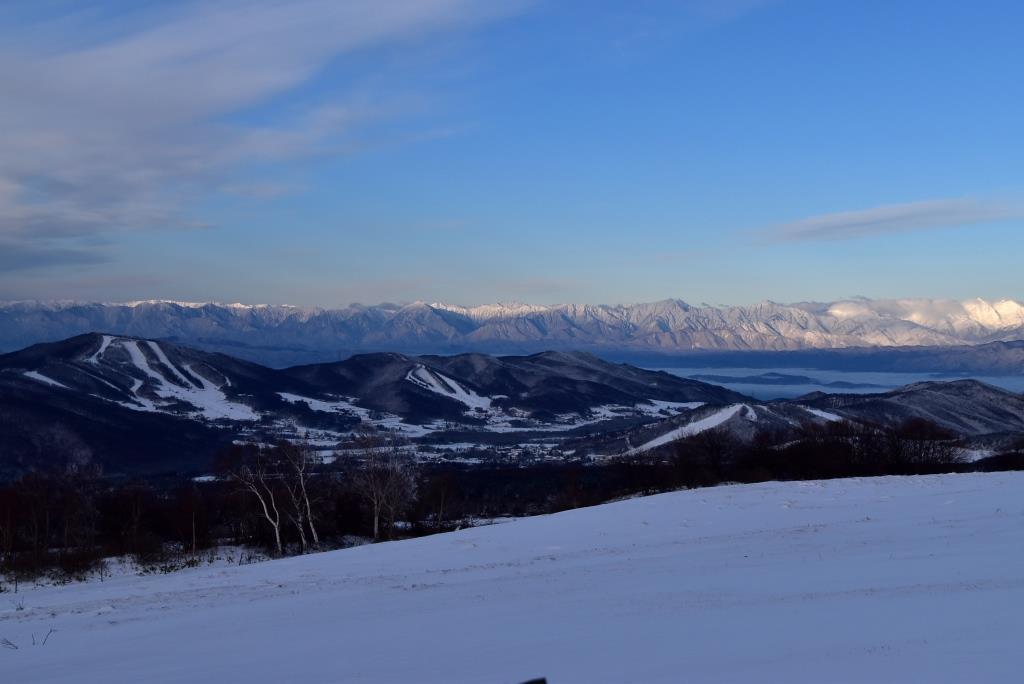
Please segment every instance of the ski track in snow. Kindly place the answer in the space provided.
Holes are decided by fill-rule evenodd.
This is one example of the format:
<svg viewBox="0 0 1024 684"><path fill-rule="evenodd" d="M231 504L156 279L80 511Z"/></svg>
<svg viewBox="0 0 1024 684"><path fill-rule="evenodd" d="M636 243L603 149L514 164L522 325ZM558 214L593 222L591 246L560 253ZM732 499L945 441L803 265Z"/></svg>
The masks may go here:
<svg viewBox="0 0 1024 684"><path fill-rule="evenodd" d="M136 340L120 340L121 346L126 349L134 365L156 383L155 393L162 398L176 400L192 405L204 417L211 420L224 419L246 421L258 420L258 415L248 406L228 401L223 392L204 381L203 388L198 388L192 383L188 382L170 362L156 343L149 342L150 347L165 366L183 380L187 386L183 387L171 382L151 367ZM136 397L141 399L138 395L139 384L132 390Z"/></svg>
<svg viewBox="0 0 1024 684"><path fill-rule="evenodd" d="M556 683L795 682L1018 682L1024 616L1024 473L981 473L739 485L669 493L446 534L236 567L203 567L165 575L115 575L102 582L20 588L24 611L0 601L0 634L20 647L0 650L0 674L5 682L104 684L184 682L520 682L539 676ZM54 628L45 648L30 644Z"/></svg>
<svg viewBox="0 0 1024 684"><path fill-rule="evenodd" d="M802 405L799 406L804 409L804 410L820 418L829 422L834 422L843 421L842 417L834 413L828 412L823 410Z"/></svg>
<svg viewBox="0 0 1024 684"><path fill-rule="evenodd" d="M455 380L420 364L407 374L406 380L437 394L454 399L465 405L470 412L484 413L488 431L506 433L535 431L550 432L565 431L619 417L626 411L654 417L662 417L662 411L677 412L702 406L704 402L678 402L651 400L647 403L639 403L633 406L605 405L595 407L590 410L590 417L584 418L576 413L556 416L556 423L538 423L527 419L527 413L493 407L493 399L508 398L503 395L488 397L478 395ZM512 421L525 421L527 426L512 425Z"/></svg>
<svg viewBox="0 0 1024 684"><path fill-rule="evenodd" d="M51 386L65 389L69 389L67 386L34 370L32 371L27 371L23 372L24 376Z"/></svg>
<svg viewBox="0 0 1024 684"><path fill-rule="evenodd" d="M195 384L189 380L171 363L158 343L154 341L147 341L147 344L153 352L161 364L168 368L181 383L183 385L187 387L195 387Z"/></svg>
<svg viewBox="0 0 1024 684"><path fill-rule="evenodd" d="M114 340L114 337L110 335L103 335L99 349L96 352L86 359L87 362L94 365L98 365L104 354L113 340Z"/></svg>
<svg viewBox="0 0 1024 684"><path fill-rule="evenodd" d="M492 398L481 396L452 379L438 372L429 369L422 365L418 365L406 375L406 380L432 392L458 401L466 406L470 410L490 410L492 403Z"/></svg>
<svg viewBox="0 0 1024 684"><path fill-rule="evenodd" d="M736 404L724 408L706 417L690 423L659 436L633 449L629 453L641 453L664 445L685 437L692 436L717 427L736 415L745 408L745 416L747 420L756 421L757 417L753 409L745 404Z"/></svg>
<svg viewBox="0 0 1024 684"><path fill-rule="evenodd" d="M98 375L93 373L89 373L83 370L82 372L89 377L103 384L117 392L123 392L122 388L115 385L102 377Z"/></svg>

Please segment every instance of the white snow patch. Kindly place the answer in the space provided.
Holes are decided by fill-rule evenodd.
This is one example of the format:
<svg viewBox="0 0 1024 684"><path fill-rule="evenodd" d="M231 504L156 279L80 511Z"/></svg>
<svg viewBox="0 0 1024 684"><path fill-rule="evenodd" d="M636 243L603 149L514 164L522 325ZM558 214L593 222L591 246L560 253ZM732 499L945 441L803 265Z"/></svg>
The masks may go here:
<svg viewBox="0 0 1024 684"><path fill-rule="evenodd" d="M491 398L481 396L452 379L438 372L421 365L417 366L407 374L406 379L423 388L443 396L454 399L464 404L471 410L490 410L492 402Z"/></svg>
<svg viewBox="0 0 1024 684"><path fill-rule="evenodd" d="M961 457L968 462L973 462L996 455L996 451L991 449L975 448L962 448L958 450Z"/></svg>
<svg viewBox="0 0 1024 684"><path fill-rule="evenodd" d="M164 365L188 385L183 387L169 381L150 366L136 340L120 340L121 346L126 349L134 365L151 379L156 385L154 391L160 398L177 400L194 406L203 417L213 420L222 419L245 421L255 421L259 417L249 406L229 401L225 394L204 379L202 388L198 388L184 378L177 369L172 366L155 343L149 342L151 348ZM145 405L137 394L143 383L139 382L132 390L140 403Z"/></svg>
<svg viewBox="0 0 1024 684"><path fill-rule="evenodd" d="M428 445L436 450L445 451L453 451L457 452L462 451L467 451L477 449L486 449L490 448L488 445L471 442L455 442L451 443L441 443Z"/></svg>
<svg viewBox="0 0 1024 684"><path fill-rule="evenodd" d="M383 429L400 432L409 437L423 436L434 431L433 426L422 426L404 423L398 415L381 412L375 412L357 405L348 399L336 398L330 401L312 398L285 392L277 392L278 396L283 400L290 403L306 403L311 410L326 413L339 413L356 416L362 420ZM372 413L377 418L371 418Z"/></svg>
<svg viewBox="0 0 1024 684"><path fill-rule="evenodd" d="M308 405L311 410L327 413L352 413L361 416L370 414L368 410L361 408L346 400L327 401L284 392L277 392L278 396L283 400L289 403L304 403Z"/></svg>
<svg viewBox="0 0 1024 684"><path fill-rule="evenodd" d="M659 400L648 400L648 404L637 404L636 407L640 412L650 415L660 415L664 410L673 413L679 413L685 410L690 410L698 408L704 405L704 402L675 402Z"/></svg>
<svg viewBox="0 0 1024 684"><path fill-rule="evenodd" d="M630 453L641 453L664 445L685 437L692 436L717 427L736 415L745 408L748 421L753 411L750 407L744 404L736 404L724 408L712 414L666 433L630 451ZM756 420L756 414L754 414L754 420Z"/></svg>
<svg viewBox="0 0 1024 684"><path fill-rule="evenodd" d="M195 387L195 384L188 379L173 365L157 342L151 340L146 343L154 353L161 364L168 368L181 383L187 387Z"/></svg>
<svg viewBox="0 0 1024 684"><path fill-rule="evenodd" d="M65 385L36 371L25 371L23 375L29 378L48 385L64 389L70 389Z"/></svg>
<svg viewBox="0 0 1024 684"><path fill-rule="evenodd" d="M131 391L135 399L136 403L126 402L114 402L134 410L150 412L159 412L158 407L149 399L138 394L144 383L141 379L135 379Z"/></svg>
<svg viewBox="0 0 1024 684"><path fill-rule="evenodd" d="M89 377L109 387L117 392L121 392L123 389L117 386L105 379L100 376L83 370L82 372Z"/></svg>
<svg viewBox="0 0 1024 684"><path fill-rule="evenodd" d="M837 414L808 406L800 405L801 408L810 413L824 420L831 422L843 421L843 418Z"/></svg>
<svg viewBox="0 0 1024 684"><path fill-rule="evenodd" d="M115 337L109 335L103 335L99 349L85 360L91 364L98 365L103 356L103 355Z"/></svg>
<svg viewBox="0 0 1024 684"><path fill-rule="evenodd" d="M575 413L557 414L551 422L542 422L529 418L528 413L514 408L505 409L501 412L493 411L487 417L486 431L503 433L526 432L563 432L613 419L641 415L645 416L663 418L660 406L645 405L641 403L634 405L601 405L591 408L585 416ZM703 406L703 402L656 402L660 404L669 404L670 408L691 409ZM520 423L513 426L513 422Z"/></svg>

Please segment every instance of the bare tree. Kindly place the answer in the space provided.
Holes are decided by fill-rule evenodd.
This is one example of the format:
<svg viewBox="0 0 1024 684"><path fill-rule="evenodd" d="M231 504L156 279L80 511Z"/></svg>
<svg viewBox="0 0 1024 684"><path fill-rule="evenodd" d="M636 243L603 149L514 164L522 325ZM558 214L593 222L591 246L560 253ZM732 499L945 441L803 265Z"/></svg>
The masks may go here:
<svg viewBox="0 0 1024 684"><path fill-rule="evenodd" d="M355 477L356 488L369 503L372 511L374 540L381 538L382 522L387 524L388 534L393 529L396 519L408 509L415 497L416 483L414 457L410 456L399 442L376 433L368 433L356 439L356 448L362 460L362 464Z"/></svg>
<svg viewBox="0 0 1024 684"><path fill-rule="evenodd" d="M279 475L274 470L272 461L266 450L253 447L242 453L242 457L228 468L229 477L257 499L262 510L263 516L273 530L277 555L284 555L281 535L281 516L274 490L274 483L279 480Z"/></svg>
<svg viewBox="0 0 1024 684"><path fill-rule="evenodd" d="M956 448L957 437L955 433L925 419L919 418L911 418L904 421L893 430L899 446L899 452L909 469L924 469L955 465L963 461Z"/></svg>
<svg viewBox="0 0 1024 684"><path fill-rule="evenodd" d="M16 526L15 510L17 505L16 500L16 490L12 487L0 489L0 570L10 566L10 570L7 574L8 581L12 583L17 593L17 573L14 567L14 546Z"/></svg>
<svg viewBox="0 0 1024 684"><path fill-rule="evenodd" d="M308 481L316 461L311 447L307 444L295 444L284 442L278 446L278 452L288 467L289 473L288 491L295 511L290 515L299 530L304 552L307 546L304 526L308 526L314 545L319 546L320 540L315 524L315 520L309 490Z"/></svg>
<svg viewBox="0 0 1024 684"><path fill-rule="evenodd" d="M307 554L309 545L305 531L306 526L305 513L300 494L297 489L293 487L290 481L285 487L292 505L292 509L288 512L288 517L295 527L299 535L302 554Z"/></svg>

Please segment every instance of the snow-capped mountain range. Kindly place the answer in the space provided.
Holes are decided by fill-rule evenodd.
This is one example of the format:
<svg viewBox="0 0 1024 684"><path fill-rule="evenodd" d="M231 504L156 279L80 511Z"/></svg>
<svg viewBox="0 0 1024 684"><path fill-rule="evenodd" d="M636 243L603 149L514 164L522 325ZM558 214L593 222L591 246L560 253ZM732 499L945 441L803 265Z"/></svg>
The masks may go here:
<svg viewBox="0 0 1024 684"><path fill-rule="evenodd" d="M1024 304L1013 300L877 300L855 299L826 303L781 304L768 301L749 306L694 306L676 299L633 305L555 305L501 304L465 307L441 303L387 304L330 309L289 306L174 302L154 300L125 303L39 302L0 302L0 351L17 349L34 343L59 340L90 331L171 340L275 365L340 359L356 351L453 352L467 351L520 352L560 349L674 353L701 351L772 351L868 347L951 346L1024 339Z"/></svg>

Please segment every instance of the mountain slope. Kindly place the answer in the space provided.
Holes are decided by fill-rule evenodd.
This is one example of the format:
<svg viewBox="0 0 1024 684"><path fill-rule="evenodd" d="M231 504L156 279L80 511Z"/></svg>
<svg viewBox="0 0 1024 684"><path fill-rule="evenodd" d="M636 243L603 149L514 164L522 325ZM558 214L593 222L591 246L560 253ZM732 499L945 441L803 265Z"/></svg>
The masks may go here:
<svg viewBox="0 0 1024 684"><path fill-rule="evenodd" d="M743 396L724 388L601 360L587 354L545 353L527 357L493 357L482 355L408 357L391 353L359 355L342 362L279 370L170 343L108 334L89 334L0 356L0 446L0 469L14 470L69 459L100 461L118 472L150 472L153 467L207 467L214 451L233 440L270 441L284 437L316 439L329 449L360 425L368 424L414 438L448 430L487 432L560 432L608 420L647 421L694 405L744 400Z"/></svg>
<svg viewBox="0 0 1024 684"><path fill-rule="evenodd" d="M289 418L301 417L303 411L286 403L274 392L306 388L277 371L227 357L149 340L97 334L89 334L0 356L0 457L0 474L37 466L60 465L64 460L101 463L109 473L151 474L208 467L215 452L232 441L241 426L255 426L265 412Z"/></svg>
<svg viewBox="0 0 1024 684"><path fill-rule="evenodd" d="M0 356L0 470L8 472L62 460L97 460L115 472L136 473L208 467L215 450L235 440L270 441L282 438L312 439L329 451L360 425L372 425L425 443L524 444L533 437L551 446L572 439L599 454L645 453L706 430L724 430L745 441L762 432L782 433L841 419L893 426L911 418L924 418L966 437L1024 433L1024 397L974 381L917 383L891 392L863 395L809 395L796 400L761 403L730 390L665 373L608 362L584 352L547 352L526 356L410 356L394 353L363 354L340 362L275 369L166 342L105 334L89 334Z"/></svg>
<svg viewBox="0 0 1024 684"><path fill-rule="evenodd" d="M1020 523L1024 473L995 473L796 482L706 488L653 496L435 536L241 566L200 567L168 575L125 575L61 586L23 587L25 610L0 609L0 634L21 648L2 651L4 681L93 683L210 681L225 682L522 682L538 676L558 682L1016 682L1019 678L1019 634L1024 633L1023 528ZM30 646L50 629L55 629L45 647Z"/></svg>
<svg viewBox="0 0 1024 684"><path fill-rule="evenodd" d="M570 445L588 454L608 456L636 456L670 450L674 442L709 432L725 433L740 441L749 443L759 434L796 434L801 428L812 424L821 425L843 419L837 414L803 405L783 402L761 403L748 399L738 403L701 406L658 421L633 427L624 431L578 439Z"/></svg>
<svg viewBox="0 0 1024 684"><path fill-rule="evenodd" d="M353 306L335 310L286 306L249 306L152 301L126 304L95 304L71 302L17 302L0 304L0 349L13 349L37 342L57 340L94 330L104 330L120 335L175 341L283 367L298 362L338 360L360 350L451 353L460 351L523 352L557 349L675 353L692 351L838 349L842 348L970 345L1024 339L1024 305L1011 300L987 301L978 299L960 302L944 300L850 300L831 303L761 304L750 306L692 306L678 299L624 306L570 304L557 306L495 305L468 308L444 304Z"/></svg>
<svg viewBox="0 0 1024 684"><path fill-rule="evenodd" d="M724 432L741 441L749 442L761 433L798 437L802 428L811 425L822 425L843 420L887 427L897 427L911 419L924 419L963 438L982 438L1024 434L1024 396L973 380L916 383L890 392L874 394L828 394L819 392L792 400L757 403L751 400L727 405L711 405L697 408L619 433L580 439L577 446L587 452L606 455L636 455L668 449L676 441L710 431Z"/></svg>
<svg viewBox="0 0 1024 684"><path fill-rule="evenodd" d="M962 435L973 436L994 433L1024 431L1024 396L974 380L916 383L887 393L854 395L848 394L817 394L799 399L799 403L855 420L886 425L895 425L909 418L923 418Z"/></svg>
<svg viewBox="0 0 1024 684"><path fill-rule="evenodd" d="M277 391L302 391L305 387L281 372L219 354L212 354L165 342L104 334L87 334L57 343L37 345L21 351L0 356L0 376L8 383L18 381L44 385L55 391L64 390L117 404L135 411L169 413L210 420L253 421L258 419L257 410Z"/></svg>
<svg viewBox="0 0 1024 684"><path fill-rule="evenodd" d="M724 403L744 398L731 390L659 372L649 371L622 364L614 364L585 353L546 352L526 357L467 354L448 357L432 356L410 357L393 353L358 355L339 363L295 367L284 373L321 391L347 394L361 398L364 406L418 419L447 418L504 410L522 411L534 417L569 412L581 413L605 405L627 406L654 401L685 403Z"/></svg>

